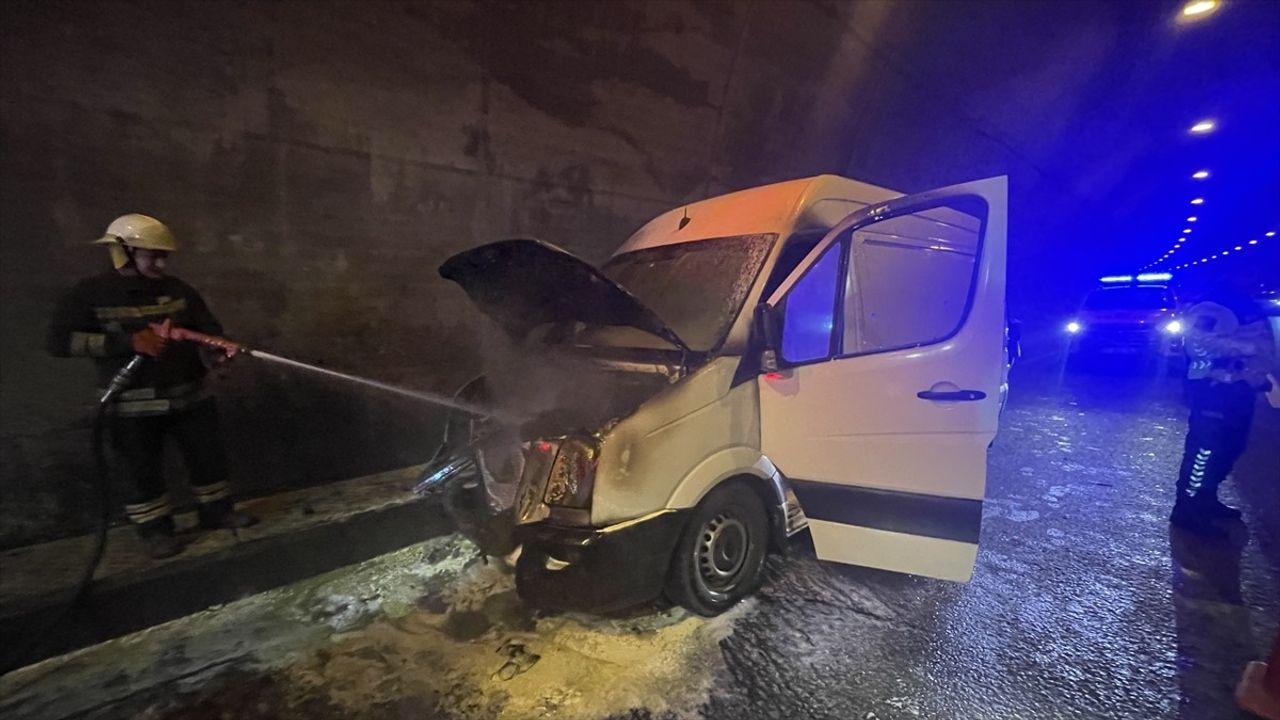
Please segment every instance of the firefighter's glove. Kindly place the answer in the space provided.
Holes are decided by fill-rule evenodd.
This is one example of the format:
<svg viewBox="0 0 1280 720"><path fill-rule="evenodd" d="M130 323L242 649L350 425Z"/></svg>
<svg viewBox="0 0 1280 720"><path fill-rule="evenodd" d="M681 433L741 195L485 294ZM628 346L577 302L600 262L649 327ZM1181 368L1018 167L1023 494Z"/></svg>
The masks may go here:
<svg viewBox="0 0 1280 720"><path fill-rule="evenodd" d="M204 366L208 369L214 369L219 367L230 361L237 353L237 351L228 351L201 345L198 349L198 354Z"/></svg>
<svg viewBox="0 0 1280 720"><path fill-rule="evenodd" d="M131 335L130 341L133 351L153 358L159 358L168 347L169 339L161 335L149 326Z"/></svg>

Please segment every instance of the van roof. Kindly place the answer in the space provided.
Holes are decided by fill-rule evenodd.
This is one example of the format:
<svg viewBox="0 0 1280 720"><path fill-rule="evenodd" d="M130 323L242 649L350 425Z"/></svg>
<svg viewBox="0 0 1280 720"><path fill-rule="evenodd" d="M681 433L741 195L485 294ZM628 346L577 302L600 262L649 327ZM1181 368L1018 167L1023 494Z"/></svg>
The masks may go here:
<svg viewBox="0 0 1280 720"><path fill-rule="evenodd" d="M829 229L851 213L867 205L902 196L897 191L834 175L820 175L751 188L699 201L673 209L652 219L633 234L614 254L618 254L651 247L727 236L774 232L785 235L796 231ZM690 220L682 229L681 222L686 215Z"/></svg>

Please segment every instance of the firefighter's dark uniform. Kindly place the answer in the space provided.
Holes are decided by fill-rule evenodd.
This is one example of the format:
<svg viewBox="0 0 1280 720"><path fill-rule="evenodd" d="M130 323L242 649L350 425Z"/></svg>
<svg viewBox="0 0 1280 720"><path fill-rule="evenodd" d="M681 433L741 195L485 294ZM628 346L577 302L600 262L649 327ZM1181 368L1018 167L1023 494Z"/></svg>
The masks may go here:
<svg viewBox="0 0 1280 720"><path fill-rule="evenodd" d="M1191 408L1183 457L1176 485L1177 497L1171 521L1190 530L1218 533L1209 523L1214 517L1237 516L1238 512L1223 505L1217 498L1218 487L1227 477L1246 448L1258 393L1268 388L1267 374L1274 369L1273 343L1264 318L1249 302L1237 299L1231 306L1213 301L1198 304L1189 310L1186 346L1188 357L1188 397Z"/></svg>
<svg viewBox="0 0 1280 720"><path fill-rule="evenodd" d="M201 386L206 368L195 343L173 343L161 357L149 360L139 369L130 388L120 394L109 409L112 447L127 488L126 514L142 536L173 533L172 507L162 472L164 439L172 436L185 460L202 525L216 526L233 508L226 480L227 464L221 441L215 404ZM61 299L49 331L48 352L59 357L83 356L95 359L102 389L133 354L129 336L150 324L170 319L174 325L216 335L222 328L194 288L173 277L151 279L132 272L109 272L79 282Z"/></svg>

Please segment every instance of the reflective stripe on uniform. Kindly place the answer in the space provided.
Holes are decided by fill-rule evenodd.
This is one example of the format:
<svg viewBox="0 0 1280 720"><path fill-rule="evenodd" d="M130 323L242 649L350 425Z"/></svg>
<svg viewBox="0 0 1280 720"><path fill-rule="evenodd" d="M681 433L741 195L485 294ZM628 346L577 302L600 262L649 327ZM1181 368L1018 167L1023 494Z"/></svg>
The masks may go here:
<svg viewBox="0 0 1280 720"><path fill-rule="evenodd" d="M95 307L94 312L97 318L102 321L128 319L139 319L170 315L186 309L186 298L177 298L152 305L135 306Z"/></svg>
<svg viewBox="0 0 1280 720"><path fill-rule="evenodd" d="M1204 477L1207 467L1207 463L1212 453L1211 450L1202 448L1198 450L1193 463L1193 467L1185 493L1191 498L1197 495L1203 483Z"/></svg>
<svg viewBox="0 0 1280 720"><path fill-rule="evenodd" d="M137 388L124 391L117 395L118 399L122 401L166 399L180 398L200 390L200 382L191 382L162 388L149 387ZM98 396L105 392L105 388L96 390Z"/></svg>
<svg viewBox="0 0 1280 720"><path fill-rule="evenodd" d="M133 524L142 524L162 518L171 514L172 510L170 499L167 493L154 500L141 503L125 505L125 511L128 518Z"/></svg>
<svg viewBox="0 0 1280 720"><path fill-rule="evenodd" d="M105 355L105 349L106 335L101 333L94 333L74 331L70 334L69 353L74 356L82 356L101 357Z"/></svg>
<svg viewBox="0 0 1280 720"><path fill-rule="evenodd" d="M195 387L194 391L180 397L174 397L147 399L119 400L113 403L110 408L111 415L127 417L138 416L161 415L182 410L208 398L210 393L194 384L188 384L188 387ZM143 389L148 390L154 395L154 389Z"/></svg>
<svg viewBox="0 0 1280 720"><path fill-rule="evenodd" d="M201 486L192 486L192 490L196 500L200 503L205 504L228 498L230 494L228 484L224 481L220 481L212 484Z"/></svg>

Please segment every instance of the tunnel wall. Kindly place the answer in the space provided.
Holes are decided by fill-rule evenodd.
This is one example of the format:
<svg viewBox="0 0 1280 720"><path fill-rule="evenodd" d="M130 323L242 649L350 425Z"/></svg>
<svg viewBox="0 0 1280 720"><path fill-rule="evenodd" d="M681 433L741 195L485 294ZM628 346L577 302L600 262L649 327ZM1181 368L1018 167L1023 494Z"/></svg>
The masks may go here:
<svg viewBox="0 0 1280 720"><path fill-rule="evenodd" d="M983 67L1009 65L976 37L948 51L967 71L916 63L922 41L953 36L950 20L910 4L797 2L759 3L146 3L5 3L0 173L0 299L3 339L0 385L0 544L12 545L83 529L93 515L87 417L94 391L89 362L45 357L42 338L53 302L75 279L106 268L105 252L86 246L119 213L147 212L170 224L182 244L174 272L200 289L232 337L276 352L427 389L450 390L476 371L482 319L434 270L451 253L501 236L536 236L598 261L647 218L682 201L780 179L834 171L907 191L1004 172L1014 176L1015 197L1035 193L1072 194L1039 168L1036 155L1053 151L1054 113L1069 111L1088 91L1062 62L1019 68L1013 79L984 80ZM433 451L441 419L433 409L240 361L216 383L237 487L245 494L263 494L421 461ZM1047 77L1057 84L1033 125L1019 121L1019 100Z"/></svg>

